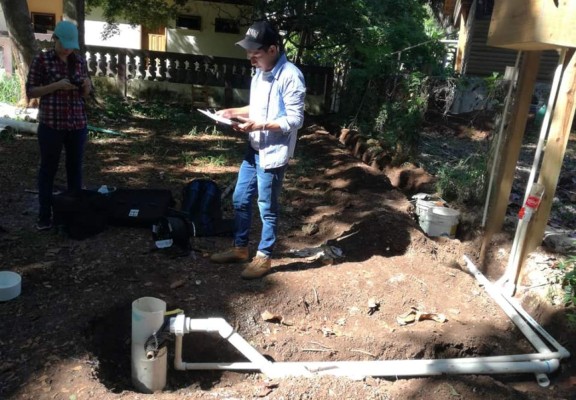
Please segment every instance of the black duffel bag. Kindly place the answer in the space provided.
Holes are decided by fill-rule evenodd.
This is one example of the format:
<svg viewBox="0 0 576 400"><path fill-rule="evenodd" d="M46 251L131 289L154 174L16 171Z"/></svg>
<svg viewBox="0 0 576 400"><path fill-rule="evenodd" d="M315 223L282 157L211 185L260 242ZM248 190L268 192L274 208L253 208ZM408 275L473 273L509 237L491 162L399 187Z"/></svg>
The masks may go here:
<svg viewBox="0 0 576 400"><path fill-rule="evenodd" d="M53 207L54 225L72 239L76 239L81 240L92 236L106 229L107 225L109 211L110 201L109 197L96 191L81 189L83 190L67 191L53 196Z"/></svg>
<svg viewBox="0 0 576 400"><path fill-rule="evenodd" d="M171 191L166 189L118 189L109 195L110 199L110 204L109 223L117 226L150 227L162 217L166 215L169 209L173 207L175 204Z"/></svg>

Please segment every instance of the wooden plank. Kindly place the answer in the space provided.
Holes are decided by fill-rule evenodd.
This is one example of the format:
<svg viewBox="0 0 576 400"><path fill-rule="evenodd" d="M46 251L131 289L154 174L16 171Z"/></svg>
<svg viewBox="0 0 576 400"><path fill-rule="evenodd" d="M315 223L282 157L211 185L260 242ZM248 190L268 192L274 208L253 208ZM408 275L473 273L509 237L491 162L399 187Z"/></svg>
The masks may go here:
<svg viewBox="0 0 576 400"><path fill-rule="evenodd" d="M458 46L456 54L455 64L454 69L458 72L462 72L464 57L465 59L468 37L469 33L467 29L466 20L462 14L459 18L459 27Z"/></svg>
<svg viewBox="0 0 576 400"><path fill-rule="evenodd" d="M480 264L483 264L493 235L501 229L505 217L517 163L521 149L522 141L525 132L529 108L534 90L541 54L538 50L525 53L520 67L518 85L514 108L511 115L504 143L499 152L495 157L497 164L493 194L490 204L480 256Z"/></svg>
<svg viewBox="0 0 576 400"><path fill-rule="evenodd" d="M572 48L568 53L564 65L564 70L555 106L553 111L549 134L546 144L538 181L545 186L545 194L528 228L524 250L520 255L522 261L532 251L541 244L550 213L567 146L569 141L571 128L576 110L575 94L576 90L576 51Z"/></svg>
<svg viewBox="0 0 576 400"><path fill-rule="evenodd" d="M560 47L576 47L576 31L573 27L576 16L576 2L572 0L545 1L541 0L497 0L494 5L488 37L488 45L520 50L539 50L552 49Z"/></svg>

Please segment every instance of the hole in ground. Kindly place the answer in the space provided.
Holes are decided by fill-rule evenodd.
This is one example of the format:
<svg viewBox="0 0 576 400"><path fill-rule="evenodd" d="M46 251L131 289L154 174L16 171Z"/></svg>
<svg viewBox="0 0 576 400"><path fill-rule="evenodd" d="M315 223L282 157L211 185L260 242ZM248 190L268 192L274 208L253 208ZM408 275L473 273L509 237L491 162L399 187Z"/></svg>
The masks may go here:
<svg viewBox="0 0 576 400"><path fill-rule="evenodd" d="M98 365L96 369L96 378L109 390L114 393L120 393L126 391L135 391L131 376L131 304L110 309L107 314L93 318L86 332L90 347L90 351L98 361ZM195 332L184 336L183 341L183 362L242 362L247 361L244 356L216 333ZM224 380L236 380L245 377L244 373L238 374L219 371L178 371L174 369L174 338L172 335L168 345L168 367L165 391L172 391L185 388L207 390Z"/></svg>

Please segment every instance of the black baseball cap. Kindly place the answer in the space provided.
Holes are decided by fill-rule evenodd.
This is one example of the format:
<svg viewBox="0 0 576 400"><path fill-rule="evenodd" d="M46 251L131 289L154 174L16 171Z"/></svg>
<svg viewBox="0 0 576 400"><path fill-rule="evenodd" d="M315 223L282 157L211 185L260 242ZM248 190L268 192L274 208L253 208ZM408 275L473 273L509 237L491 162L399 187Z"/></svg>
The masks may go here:
<svg viewBox="0 0 576 400"><path fill-rule="evenodd" d="M236 43L238 45L247 50L257 50L263 47L274 45L278 45L280 41L280 36L276 29L268 21L257 21L252 24L247 31L244 39Z"/></svg>

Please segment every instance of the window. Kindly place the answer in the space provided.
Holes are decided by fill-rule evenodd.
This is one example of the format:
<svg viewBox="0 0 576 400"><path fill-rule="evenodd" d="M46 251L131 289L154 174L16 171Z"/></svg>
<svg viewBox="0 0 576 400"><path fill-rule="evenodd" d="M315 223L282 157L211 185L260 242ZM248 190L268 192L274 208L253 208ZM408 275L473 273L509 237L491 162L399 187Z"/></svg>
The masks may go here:
<svg viewBox="0 0 576 400"><path fill-rule="evenodd" d="M200 31L201 29L201 16L189 15L181 15L177 17L176 23L176 27L179 28L183 28L192 30L196 30Z"/></svg>
<svg viewBox="0 0 576 400"><path fill-rule="evenodd" d="M37 13L31 13L31 17L35 33L48 33L48 31L53 31L55 28L55 14Z"/></svg>
<svg viewBox="0 0 576 400"><path fill-rule="evenodd" d="M238 21L232 19L216 18L215 21L215 32L223 33L227 33L238 34L240 31L239 25Z"/></svg>

